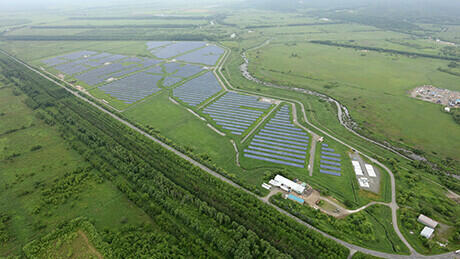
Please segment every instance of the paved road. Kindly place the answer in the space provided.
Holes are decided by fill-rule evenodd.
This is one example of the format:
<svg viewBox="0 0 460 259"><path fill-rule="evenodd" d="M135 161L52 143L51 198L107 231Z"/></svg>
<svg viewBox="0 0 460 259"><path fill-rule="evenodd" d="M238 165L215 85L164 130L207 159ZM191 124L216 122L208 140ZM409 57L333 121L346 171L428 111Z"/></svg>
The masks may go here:
<svg viewBox="0 0 460 259"><path fill-rule="evenodd" d="M376 256L387 258L460 258L460 257L455 255L454 252L446 253L441 255L425 256L418 253L408 242L402 234L397 223L397 211L399 207L396 202L396 195L394 175L390 169L375 159L363 153L357 149L330 134L311 123L307 118L304 105L299 101L287 98L280 98L293 104L293 110L294 122L298 125L300 125L297 120L296 103L300 106L304 121L311 127L325 135L333 139L343 145L355 150L360 154L367 158L372 162L380 166L390 174L391 189L392 195L390 203L379 203L389 206L392 212L392 221L393 227L398 236L409 249L412 255L408 256L392 255L356 246L343 241L338 243L345 244L352 252L356 250ZM220 66L217 71L226 83L228 87L234 90L257 96L262 96L258 93L244 90L239 90L231 85L223 74ZM225 59L227 59L231 52L232 51L226 47L227 51ZM275 96L263 94L264 97L275 98L281 99ZM315 134L315 133L301 125L303 129ZM261 45L267 45L268 40ZM331 239L333 239L337 241L336 237ZM323 233L319 229L318 232ZM375 142L369 140L373 143ZM364 137L364 139L368 139Z"/></svg>
<svg viewBox="0 0 460 259"><path fill-rule="evenodd" d="M335 241L350 249L350 251L359 251L376 256L387 258L440 258L444 259L453 258L453 253L428 257L413 253L409 256L396 255L384 253L364 248L348 243L330 235L312 226L286 211L274 205L241 186L235 183L229 179L210 169L175 149L169 146L128 122L102 107L98 104L86 98L75 91L68 88L59 82L27 64L3 51L2 49L0 51L12 59L26 67L37 74L61 87L73 95L88 103L94 107L135 131L146 137L194 165L200 168L211 175L255 197L266 204L274 208L281 213L289 217L299 223L321 234L326 237ZM392 187L394 187L394 182L392 182ZM396 222L394 217L393 222Z"/></svg>

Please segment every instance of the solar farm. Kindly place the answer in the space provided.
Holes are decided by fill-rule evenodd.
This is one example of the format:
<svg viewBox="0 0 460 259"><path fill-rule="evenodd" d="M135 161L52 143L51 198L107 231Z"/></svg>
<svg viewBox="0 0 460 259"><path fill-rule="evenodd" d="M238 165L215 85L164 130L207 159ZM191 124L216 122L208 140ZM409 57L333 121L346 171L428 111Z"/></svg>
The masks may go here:
<svg viewBox="0 0 460 259"><path fill-rule="evenodd" d="M161 77L161 76L149 74L141 72L107 84L100 87L101 90L110 95L129 104L133 103L161 90L156 86Z"/></svg>
<svg viewBox="0 0 460 259"><path fill-rule="evenodd" d="M209 98L213 96L222 90L220 85L215 77L212 72L208 72L204 74L189 81L178 87L173 89L173 96L177 98L181 101L191 106L197 106L202 103Z"/></svg>
<svg viewBox="0 0 460 259"><path fill-rule="evenodd" d="M267 103L260 102L257 97L239 94L238 93L228 92L203 110L203 113L207 115L222 129L226 130L235 135L241 135L251 127L264 113L268 111L271 105Z"/></svg>
<svg viewBox="0 0 460 259"><path fill-rule="evenodd" d="M320 173L332 175L337 176L341 176L341 155L337 153L335 153L335 150L329 147L329 145L325 143L321 143L321 152L320 169Z"/></svg>
<svg viewBox="0 0 460 259"><path fill-rule="evenodd" d="M244 151L244 157L273 163L301 168L305 168L306 159L308 151L309 138L306 132L293 124L292 125L290 111L288 105L283 105L280 110L275 113L274 117L270 119L268 123L253 137L251 142L248 147Z"/></svg>
<svg viewBox="0 0 460 259"><path fill-rule="evenodd" d="M215 65L224 52L224 49L218 46L210 44L204 42L186 41L181 42L148 42L147 45L150 52L157 57L161 59L176 59L184 62L195 63L211 66Z"/></svg>
<svg viewBox="0 0 460 259"><path fill-rule="evenodd" d="M190 41L180 42L154 42L146 42L146 47L156 58L132 56L85 50L70 53L42 60L46 66L73 79L96 97L113 102L115 106L121 104L130 105L162 90L162 86L166 88L180 86L178 89L174 89L173 95L193 107L222 90L220 86L212 73L205 73L203 65L214 65L224 52L222 48L203 42L194 42ZM180 64L174 60L161 60L183 54L183 58ZM186 81L200 73L204 74L188 82Z"/></svg>
<svg viewBox="0 0 460 259"><path fill-rule="evenodd" d="M242 166L249 168L283 168L298 177L314 185L325 186L336 186L330 191L349 199L353 195L349 185L351 177L355 178L362 187L370 183L361 181L358 175L353 174L353 168L346 150L331 140L316 143L316 148L312 152L310 134L293 123L291 105L284 103L276 107L271 101L258 97L224 90L213 72L205 67L215 65L224 52L222 48L203 42L153 42L146 42L147 51L156 57L128 56L103 52L87 51L80 51L43 60L47 66L76 79L98 97L108 99L111 104L116 100L126 105L131 105L152 96L148 101L155 102L157 93L163 92L183 109L197 117L206 124L211 125L213 130L219 133L218 138L234 138ZM370 165L363 165L363 170L370 172L368 179L372 182ZM316 153L310 165L310 152ZM313 177L308 177L310 169ZM145 111L147 115L154 111ZM229 153L221 154L228 157Z"/></svg>

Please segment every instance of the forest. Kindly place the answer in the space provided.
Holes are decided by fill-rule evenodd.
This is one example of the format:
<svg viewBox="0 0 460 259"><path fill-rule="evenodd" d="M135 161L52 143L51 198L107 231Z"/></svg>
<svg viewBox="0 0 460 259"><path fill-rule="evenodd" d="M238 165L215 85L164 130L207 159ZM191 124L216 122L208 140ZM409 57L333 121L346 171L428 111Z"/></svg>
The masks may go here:
<svg viewBox="0 0 460 259"><path fill-rule="evenodd" d="M251 257L302 258L346 258L349 252L346 248L301 225L249 194L217 179L136 132L130 129L96 108L72 95L65 90L28 70L3 55L0 58L0 64L5 84L13 85L27 96L26 104L36 112L37 116L51 126L57 129L66 142L103 175L94 176L89 170L84 168L70 173L61 181L43 191L43 210L50 204L62 202L71 193L79 191L69 183L82 182L95 177L110 181L132 201L154 219L161 228L163 234L152 232L136 232L135 226L124 231L108 230L104 233L105 241L109 244L125 240L125 246L133 238L133 247L138 246L144 249L117 249L118 257L152 256L157 253L162 239L172 239L162 248L163 255L194 257L205 254L211 257L227 257L246 258ZM142 236L129 237L137 233ZM160 241L151 244L152 239ZM118 244L113 247L124 247Z"/></svg>

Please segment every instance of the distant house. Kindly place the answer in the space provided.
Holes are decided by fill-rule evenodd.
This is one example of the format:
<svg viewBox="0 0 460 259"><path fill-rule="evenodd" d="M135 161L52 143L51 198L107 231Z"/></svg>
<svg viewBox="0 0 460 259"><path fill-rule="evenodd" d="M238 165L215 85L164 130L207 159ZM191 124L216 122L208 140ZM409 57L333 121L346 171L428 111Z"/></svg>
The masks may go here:
<svg viewBox="0 0 460 259"><path fill-rule="evenodd" d="M433 229L438 225L438 222L422 214L420 214L417 220L419 222L426 226L427 226Z"/></svg>
<svg viewBox="0 0 460 259"><path fill-rule="evenodd" d="M421 232L420 235L428 239L431 237L435 230L434 229L427 226L425 226Z"/></svg>

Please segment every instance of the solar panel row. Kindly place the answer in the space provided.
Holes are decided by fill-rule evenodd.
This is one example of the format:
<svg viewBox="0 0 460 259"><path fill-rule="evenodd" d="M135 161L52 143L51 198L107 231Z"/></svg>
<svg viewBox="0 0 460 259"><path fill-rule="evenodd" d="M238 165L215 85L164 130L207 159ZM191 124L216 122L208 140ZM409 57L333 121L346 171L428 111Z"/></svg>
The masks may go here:
<svg viewBox="0 0 460 259"><path fill-rule="evenodd" d="M257 97L250 96L232 93L233 92L227 92L227 93L211 104L204 109L203 112L211 117L219 125L224 125L224 122L227 126L232 125L236 128L240 128L240 131L233 131L239 133L238 136L247 129L257 120L263 115L264 111L244 108L247 107L257 107L267 110L271 106L268 104L261 105Z"/></svg>
<svg viewBox="0 0 460 259"><path fill-rule="evenodd" d="M306 133L291 123L289 112L289 106L283 105L280 110L275 113L273 118L260 130L258 134L254 136L248 148L244 150L245 156L249 153L251 155L258 155L255 157L248 156L248 157L269 162L304 168L309 138Z"/></svg>
<svg viewBox="0 0 460 259"><path fill-rule="evenodd" d="M86 83L87 84L93 86L101 83L105 80L111 77L110 74L121 71L123 70L132 68L134 65L123 66L122 64L116 63L112 63L108 65L107 65L85 72L81 74L75 75L75 78Z"/></svg>
<svg viewBox="0 0 460 259"><path fill-rule="evenodd" d="M321 154L322 152L320 163L320 172L323 173L336 176L340 176L341 167L341 163L337 163L341 161L340 156L340 154L332 153L335 150L331 148L328 148L328 144L324 143L322 143L321 148ZM328 169L329 170L324 170L324 169Z"/></svg>
<svg viewBox="0 0 460 259"><path fill-rule="evenodd" d="M212 72L208 72L193 79L174 89L173 90L173 95L178 98L182 101L192 106L196 106L217 93L222 90L222 89L217 80Z"/></svg>
<svg viewBox="0 0 460 259"><path fill-rule="evenodd" d="M245 157L247 157L260 160L266 161L274 163L287 165L302 168L304 168L304 166L303 164L299 164L288 162L281 160L273 159L261 156L259 156L248 154L244 154Z"/></svg>
<svg viewBox="0 0 460 259"><path fill-rule="evenodd" d="M224 52L224 49L214 45L210 45L205 47L183 55L176 59L180 60L193 63L199 63L212 66L213 65L215 65L219 58Z"/></svg>
<svg viewBox="0 0 460 259"><path fill-rule="evenodd" d="M338 172L335 172L327 170L320 169L320 173L322 173L336 176L340 176L342 175Z"/></svg>
<svg viewBox="0 0 460 259"><path fill-rule="evenodd" d="M183 80L182 79L182 78L168 76L164 78L162 84L167 87L171 86Z"/></svg>
<svg viewBox="0 0 460 259"><path fill-rule="evenodd" d="M202 47L206 45L206 42L198 41L181 41L179 42L173 42L172 44L166 45L161 45L156 48L154 48L150 49L151 53L160 58L167 59L167 58L171 58L183 53ZM150 43L150 46L157 46L152 43Z"/></svg>
<svg viewBox="0 0 460 259"><path fill-rule="evenodd" d="M161 76L149 74L142 72L135 74L110 83L98 88L107 94L112 96L129 104L133 103L146 97L160 90L157 85L157 83L161 78Z"/></svg>

